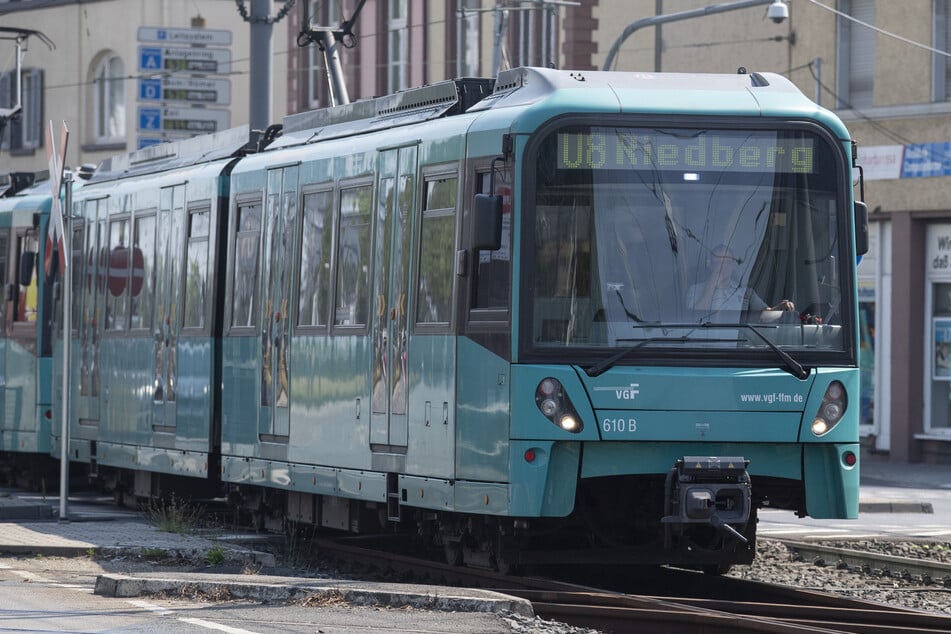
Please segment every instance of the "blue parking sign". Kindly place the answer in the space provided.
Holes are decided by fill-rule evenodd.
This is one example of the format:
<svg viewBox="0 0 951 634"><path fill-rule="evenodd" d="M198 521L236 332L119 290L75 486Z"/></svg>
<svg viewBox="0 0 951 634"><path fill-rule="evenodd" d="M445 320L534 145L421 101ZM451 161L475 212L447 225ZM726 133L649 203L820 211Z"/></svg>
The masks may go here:
<svg viewBox="0 0 951 634"><path fill-rule="evenodd" d="M139 79L139 99L143 101L160 101L162 97L162 79Z"/></svg>
<svg viewBox="0 0 951 634"><path fill-rule="evenodd" d="M163 66L163 49L155 47L139 47L139 71L155 71L162 70Z"/></svg>
<svg viewBox="0 0 951 634"><path fill-rule="evenodd" d="M138 108L138 120L139 122L138 129L142 130L157 131L162 130L162 112L160 108Z"/></svg>

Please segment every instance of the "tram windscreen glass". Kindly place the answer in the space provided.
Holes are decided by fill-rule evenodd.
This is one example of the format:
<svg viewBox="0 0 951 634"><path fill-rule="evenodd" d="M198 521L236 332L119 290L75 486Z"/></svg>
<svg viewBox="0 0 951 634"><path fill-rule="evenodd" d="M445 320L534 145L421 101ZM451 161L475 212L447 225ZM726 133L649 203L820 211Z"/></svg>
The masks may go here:
<svg viewBox="0 0 951 634"><path fill-rule="evenodd" d="M525 158L534 168L534 191L527 195L526 215L535 227L525 239L531 279L530 336L534 350L571 347L610 350L656 337L637 358L711 353L712 349L754 359L772 354L761 337L747 327L721 328L711 324L750 324L778 347L802 350L797 354L849 354L851 278L847 212L849 179L848 156L836 142L807 128L757 129L570 126L548 133Z"/></svg>

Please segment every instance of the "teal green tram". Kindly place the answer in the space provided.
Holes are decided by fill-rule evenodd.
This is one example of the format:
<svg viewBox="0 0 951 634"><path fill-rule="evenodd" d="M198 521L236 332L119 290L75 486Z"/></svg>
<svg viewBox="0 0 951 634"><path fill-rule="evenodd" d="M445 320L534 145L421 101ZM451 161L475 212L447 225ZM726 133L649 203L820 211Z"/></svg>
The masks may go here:
<svg viewBox="0 0 951 634"><path fill-rule="evenodd" d="M698 75L617 73L518 68L490 80L455 80L328 109L298 114L260 134L241 129L148 148L104 162L71 200L71 333L63 337L63 292L57 294L52 399L57 418L62 410L64 339L70 345L68 455L121 495L139 497L178 491L225 493L264 528L300 524L353 532L403 531L420 536L455 563L503 569L550 564L672 564L718 570L753 559L758 508L787 509L816 518L855 518L858 510L858 372L856 262L868 243L865 204L853 201L853 142L842 123L775 74ZM50 454L57 455L64 440L54 425Z"/></svg>
<svg viewBox="0 0 951 634"><path fill-rule="evenodd" d="M1 464L7 481L26 486L36 486L42 474L39 464L50 458L52 414L52 287L44 273L44 258L46 254L46 228L51 206L50 184L45 173L16 172L0 176L0 280L3 286L3 301L0 305L0 453L9 458Z"/></svg>

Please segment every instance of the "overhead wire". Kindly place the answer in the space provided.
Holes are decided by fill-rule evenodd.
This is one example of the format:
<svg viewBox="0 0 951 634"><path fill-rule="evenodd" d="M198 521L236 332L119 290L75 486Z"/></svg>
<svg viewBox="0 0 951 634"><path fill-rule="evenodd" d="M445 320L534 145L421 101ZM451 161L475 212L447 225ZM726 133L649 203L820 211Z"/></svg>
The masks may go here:
<svg viewBox="0 0 951 634"><path fill-rule="evenodd" d="M849 21L853 22L883 35L896 39L905 43L942 56L951 57L951 53L933 47L886 30L858 19L846 13L822 3L817 0L807 0L815 5L831 12Z"/></svg>
<svg viewBox="0 0 951 634"><path fill-rule="evenodd" d="M951 159L951 155L944 153L936 156L929 144L914 141L900 134L864 112L839 95L831 88L821 81L815 72L814 62L806 64L813 78L821 88L840 104L889 139L901 145L919 146L934 158L947 162Z"/></svg>
<svg viewBox="0 0 951 634"><path fill-rule="evenodd" d="M788 69L784 74L788 76L795 71L807 68L817 84L840 104L854 113L889 139L905 145L917 145L919 144L904 137L854 106L821 81L816 74L813 61L800 66ZM815 0L807 0L811 3L850 21L881 34L935 54L951 58L951 53L936 48L886 30L858 19L846 13ZM47 89L75 88L94 84L96 80L47 85ZM163 73L131 74L113 79L126 81L150 78ZM417 29L445 23L449 20L440 19L406 28ZM709 42L682 46L683 48L719 45L728 42ZM234 58L231 62L233 68L235 64L250 62L250 57ZM275 58L289 55L295 49L286 49L274 53ZM248 74L247 70L232 70L227 75L235 76ZM360 35L366 39L380 37L380 31ZM373 64L384 68L387 64ZM308 72L305 67L297 72ZM12 13L0 11L0 15ZM769 40L775 38L763 38Z"/></svg>

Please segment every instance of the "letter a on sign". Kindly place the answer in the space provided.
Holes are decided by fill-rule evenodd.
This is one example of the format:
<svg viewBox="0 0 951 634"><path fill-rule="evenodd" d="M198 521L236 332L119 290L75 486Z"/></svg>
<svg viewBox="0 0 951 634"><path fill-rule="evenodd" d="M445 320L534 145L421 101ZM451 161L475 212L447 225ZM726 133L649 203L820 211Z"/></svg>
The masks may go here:
<svg viewBox="0 0 951 634"><path fill-rule="evenodd" d="M64 164L68 141L68 130L64 121L62 127L59 146L55 147L53 141L53 123L50 119L46 134L46 144L49 163L50 180L52 199L44 263L46 275L50 278L55 272L55 264L53 260L54 248L58 254L59 269L65 273L68 263L68 258L65 252L64 238L65 232L60 197L60 193L63 177Z"/></svg>

